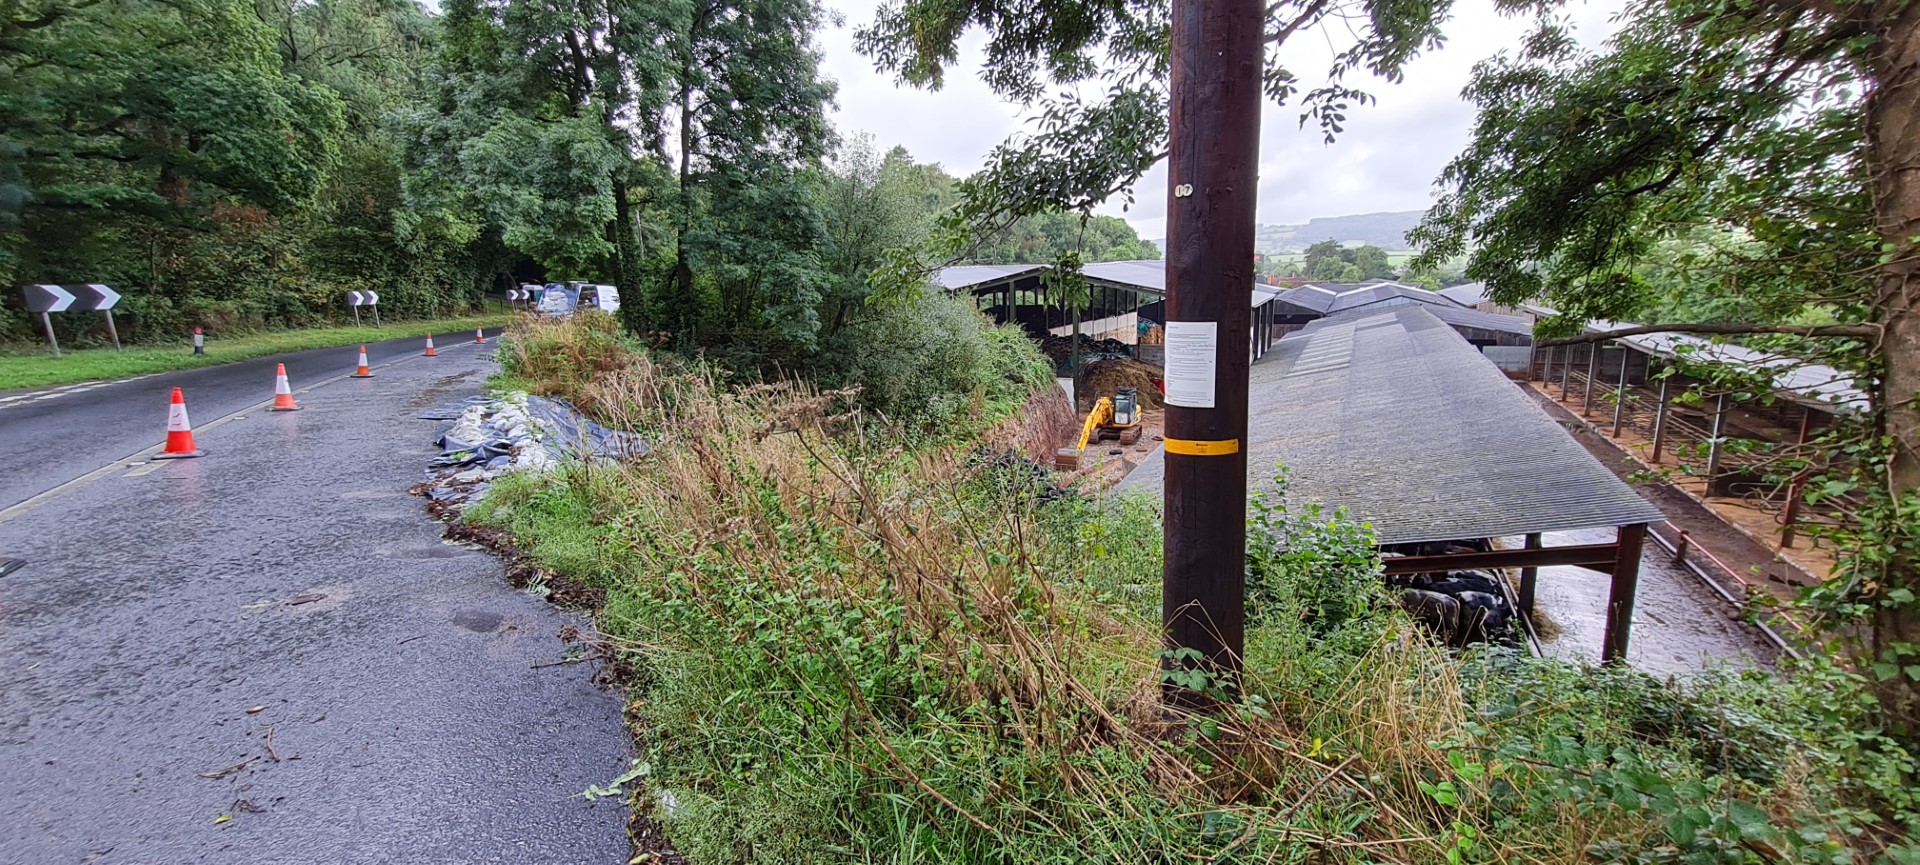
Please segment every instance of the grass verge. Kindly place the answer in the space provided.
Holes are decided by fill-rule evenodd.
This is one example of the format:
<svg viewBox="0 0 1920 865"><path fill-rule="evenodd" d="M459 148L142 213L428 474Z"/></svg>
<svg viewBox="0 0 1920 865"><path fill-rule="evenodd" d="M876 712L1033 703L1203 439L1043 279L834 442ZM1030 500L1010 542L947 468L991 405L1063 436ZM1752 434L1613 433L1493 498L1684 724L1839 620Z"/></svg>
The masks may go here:
<svg viewBox="0 0 1920 865"><path fill-rule="evenodd" d="M512 317L506 313L433 320L396 322L380 327L331 327L255 333L206 340L205 355L193 355L190 344L162 347L134 346L122 351L107 349L64 350L60 358L20 349L0 354L0 391L106 380L213 365L280 353L357 344L436 333L461 334L476 327L504 326Z"/></svg>
<svg viewBox="0 0 1920 865"><path fill-rule="evenodd" d="M727 389L696 369L676 371L641 353L582 386L602 420L650 434L657 445L645 459L505 477L468 517L505 529L536 563L606 592L597 619L631 697L628 713L645 756L632 774L634 800L693 863L1339 863L1916 861L1914 758L1872 725L1871 699L1861 678L1818 661L1784 675L1713 673L1681 682L1488 650L1459 657L1435 646L1385 595L1370 531L1338 514L1262 502L1252 518L1246 675L1240 697L1203 716L1165 706L1159 618L1160 524L1152 503L1057 498L1031 463L919 449L860 416L851 395L782 382Z"/></svg>

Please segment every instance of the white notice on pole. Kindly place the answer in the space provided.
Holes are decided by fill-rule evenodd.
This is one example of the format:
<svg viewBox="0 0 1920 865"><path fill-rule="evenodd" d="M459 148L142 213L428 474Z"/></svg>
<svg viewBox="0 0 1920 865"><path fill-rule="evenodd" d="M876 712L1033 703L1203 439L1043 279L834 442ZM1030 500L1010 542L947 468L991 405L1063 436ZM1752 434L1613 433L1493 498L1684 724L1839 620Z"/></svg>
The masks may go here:
<svg viewBox="0 0 1920 865"><path fill-rule="evenodd" d="M1217 322L1166 322L1165 327L1165 401L1170 404L1190 408L1214 408L1217 374Z"/></svg>

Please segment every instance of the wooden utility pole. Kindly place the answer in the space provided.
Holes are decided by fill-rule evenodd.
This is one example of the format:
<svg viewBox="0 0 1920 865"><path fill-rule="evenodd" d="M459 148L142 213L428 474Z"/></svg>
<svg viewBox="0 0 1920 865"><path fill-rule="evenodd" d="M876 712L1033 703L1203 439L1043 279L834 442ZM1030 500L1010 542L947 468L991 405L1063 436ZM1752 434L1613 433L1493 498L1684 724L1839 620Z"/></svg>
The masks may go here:
<svg viewBox="0 0 1920 865"><path fill-rule="evenodd" d="M1168 664L1221 674L1214 681L1228 692L1236 692L1243 648L1247 491L1246 453L1249 345L1259 138L1264 7L1260 0L1174 0L1172 7L1166 353L1164 626L1169 647L1178 650ZM1187 705L1206 704L1204 696L1170 684L1167 699Z"/></svg>

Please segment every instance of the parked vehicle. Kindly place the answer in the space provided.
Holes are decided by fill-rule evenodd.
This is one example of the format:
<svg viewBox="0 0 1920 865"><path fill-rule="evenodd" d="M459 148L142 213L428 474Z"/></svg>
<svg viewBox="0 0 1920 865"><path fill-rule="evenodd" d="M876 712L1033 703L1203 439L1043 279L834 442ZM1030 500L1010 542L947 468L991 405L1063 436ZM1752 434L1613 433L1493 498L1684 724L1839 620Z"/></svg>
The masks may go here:
<svg viewBox="0 0 1920 865"><path fill-rule="evenodd" d="M616 314L621 306L617 287L603 284L579 284L577 296L577 307L582 308L595 308L610 314Z"/></svg>
<svg viewBox="0 0 1920 865"><path fill-rule="evenodd" d="M568 316L581 309L596 309L611 314L617 313L621 305L618 290L616 286L578 282L572 282L564 285L556 283L548 284L537 301L535 308L543 314L556 317Z"/></svg>
<svg viewBox="0 0 1920 865"><path fill-rule="evenodd" d="M551 283L546 286L537 303L536 309L541 313L549 316L560 317L570 316L578 306L575 297L563 284Z"/></svg>

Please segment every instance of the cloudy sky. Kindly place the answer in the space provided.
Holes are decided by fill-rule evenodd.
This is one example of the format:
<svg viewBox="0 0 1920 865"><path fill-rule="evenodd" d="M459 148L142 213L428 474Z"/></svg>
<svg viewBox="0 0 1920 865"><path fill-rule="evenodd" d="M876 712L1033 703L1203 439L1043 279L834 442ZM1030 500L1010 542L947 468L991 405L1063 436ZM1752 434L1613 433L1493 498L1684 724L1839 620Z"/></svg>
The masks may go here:
<svg viewBox="0 0 1920 865"><path fill-rule="evenodd" d="M1313 217L1426 208L1431 200L1431 183L1447 161L1466 143L1473 119L1472 108L1457 96L1477 61L1513 47L1530 26L1529 20L1508 18L1495 12L1491 0L1457 0L1444 49L1416 59L1398 86L1371 79L1363 87L1378 97L1378 104L1348 111L1348 128L1334 145L1324 145L1317 130L1297 127L1298 109L1266 106L1263 118L1258 218L1261 223L1300 224ZM853 50L853 29L871 21L879 0L825 0L847 23L821 33L826 72L840 83L835 123L844 133L870 132L881 150L901 143L919 160L939 162L958 177L977 171L987 151L1021 126L1018 107L1001 102L978 78L981 38L977 32L968 36L960 67L949 73L946 88L934 93L899 87ZM1123 212L1117 199L1101 210L1128 219L1144 238L1164 237L1165 171L1157 168L1142 181L1133 210ZM1622 0L1575 0L1568 9L1583 43L1597 44ZM1309 85L1314 71L1326 69L1332 53L1324 36L1309 32L1292 38L1287 60Z"/></svg>

